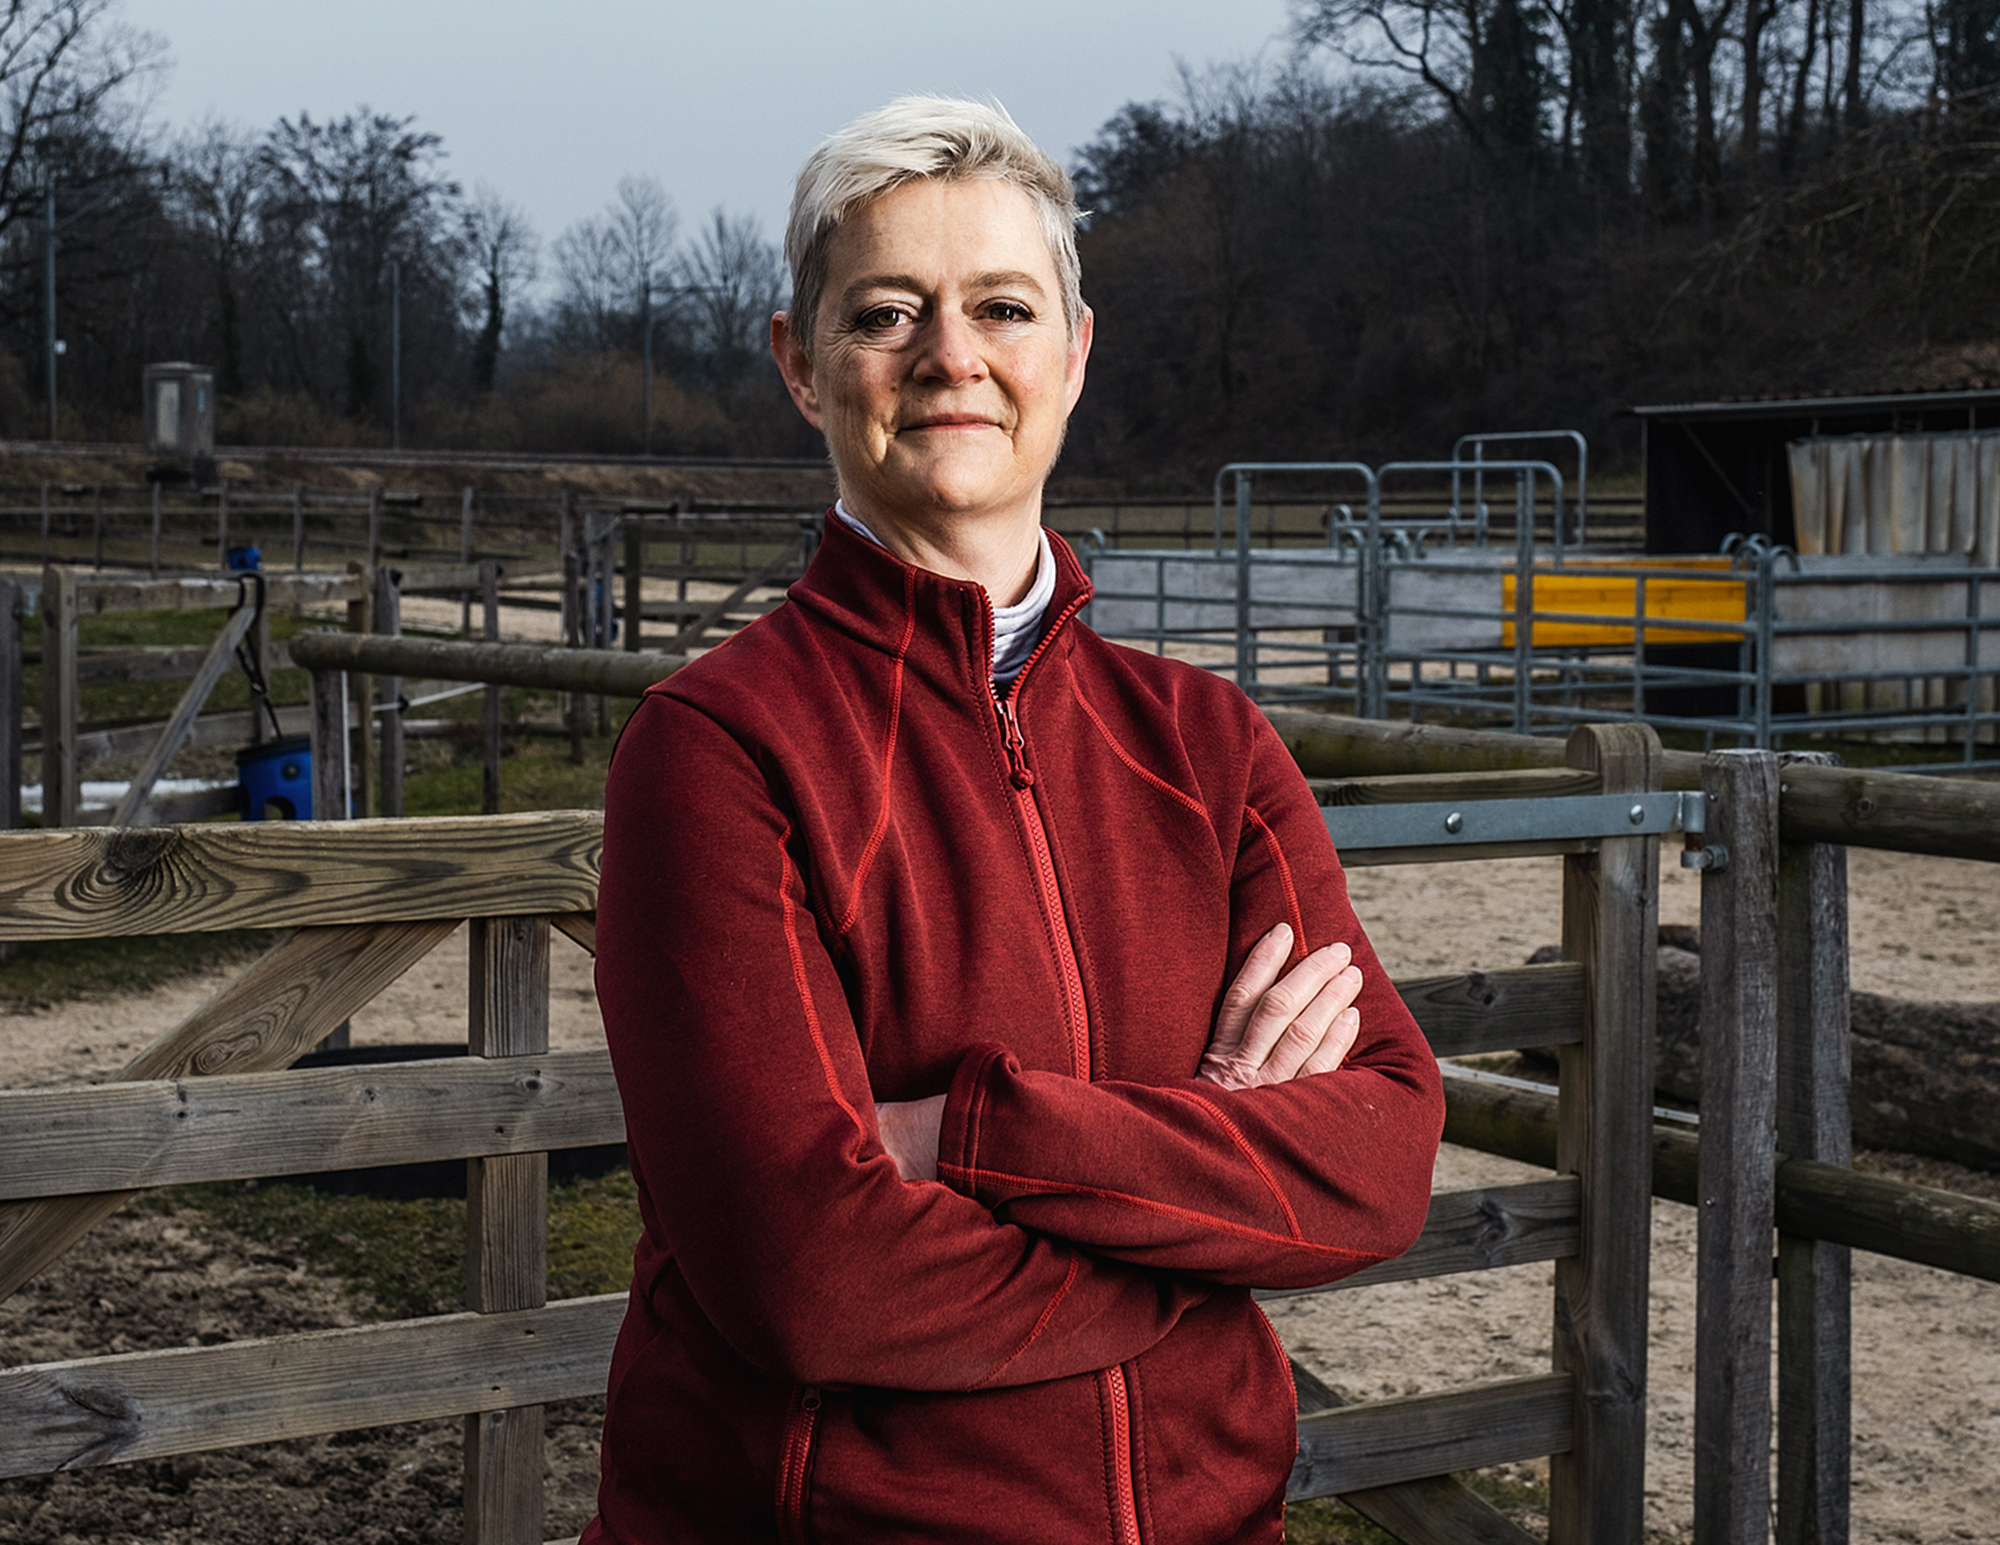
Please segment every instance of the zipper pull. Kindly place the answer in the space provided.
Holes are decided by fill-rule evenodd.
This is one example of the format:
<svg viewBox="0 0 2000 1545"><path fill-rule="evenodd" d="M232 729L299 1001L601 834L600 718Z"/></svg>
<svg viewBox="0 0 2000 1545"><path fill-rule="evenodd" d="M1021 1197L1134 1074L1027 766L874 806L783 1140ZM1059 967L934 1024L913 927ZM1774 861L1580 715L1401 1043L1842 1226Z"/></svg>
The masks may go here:
<svg viewBox="0 0 2000 1545"><path fill-rule="evenodd" d="M1026 766L1024 752L1024 738L1018 722L1012 691L998 702L1011 769L1010 781L1016 789L1025 790L1034 785L1034 775Z"/></svg>

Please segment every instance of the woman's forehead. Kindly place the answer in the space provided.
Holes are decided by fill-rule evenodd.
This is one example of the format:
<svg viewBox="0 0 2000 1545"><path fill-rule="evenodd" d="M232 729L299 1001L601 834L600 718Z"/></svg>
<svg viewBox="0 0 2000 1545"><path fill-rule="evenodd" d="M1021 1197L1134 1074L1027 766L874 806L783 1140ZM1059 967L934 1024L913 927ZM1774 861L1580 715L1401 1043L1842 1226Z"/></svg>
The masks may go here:
<svg viewBox="0 0 2000 1545"><path fill-rule="evenodd" d="M1011 183L991 178L910 181L856 209L836 230L829 246L829 290L837 294L878 283L927 291L941 281L962 284L1029 282L1051 297L1059 289L1055 266L1031 196Z"/></svg>

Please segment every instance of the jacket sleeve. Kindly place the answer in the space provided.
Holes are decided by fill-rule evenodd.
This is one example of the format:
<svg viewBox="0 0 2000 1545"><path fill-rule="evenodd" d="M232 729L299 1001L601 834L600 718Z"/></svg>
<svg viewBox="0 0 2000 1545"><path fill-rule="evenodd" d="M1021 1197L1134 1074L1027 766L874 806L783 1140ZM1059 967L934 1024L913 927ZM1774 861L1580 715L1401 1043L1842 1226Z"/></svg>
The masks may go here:
<svg viewBox="0 0 2000 1545"><path fill-rule="evenodd" d="M1230 1092L1191 1077L1166 1084L1090 1083L1022 1067L998 1044L976 1047L962 1060L947 1101L940 1152L940 1177L1009 1221L1124 1261L1233 1285L1300 1287L1329 1282L1405 1251L1423 1228L1443 1111L1440 1077L1428 1045L1388 979L1350 907L1342 872L1322 817L1291 758L1261 715L1253 713L1251 767L1231 883L1231 973L1258 937L1281 919L1293 925L1296 963L1310 949L1345 940L1363 974L1360 1036L1340 1069L1280 1085Z"/></svg>
<svg viewBox="0 0 2000 1545"><path fill-rule="evenodd" d="M596 980L650 1232L669 1249L697 1303L727 1341L759 1368L803 1382L950 1390L1034 1382L1114 1365L1152 1347L1208 1289L1190 1280L1091 1255L1073 1243L995 1216L985 1204L940 1185L905 1184L879 1140L869 1079L836 966L821 941L786 817L753 756L705 714L665 695L645 699L625 730L608 778Z"/></svg>

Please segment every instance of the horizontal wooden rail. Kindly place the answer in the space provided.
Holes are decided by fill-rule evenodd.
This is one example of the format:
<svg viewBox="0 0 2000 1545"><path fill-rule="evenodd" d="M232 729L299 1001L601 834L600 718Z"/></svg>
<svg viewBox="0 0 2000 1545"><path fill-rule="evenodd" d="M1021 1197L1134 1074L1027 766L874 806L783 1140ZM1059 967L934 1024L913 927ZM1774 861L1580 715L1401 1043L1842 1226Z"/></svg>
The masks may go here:
<svg viewBox="0 0 2000 1545"><path fill-rule="evenodd" d="M1559 767L1524 768L1418 773L1370 776L1308 778L1308 784L1321 806L1396 804L1479 799L1559 797L1599 794L1603 779L1596 771Z"/></svg>
<svg viewBox="0 0 2000 1545"><path fill-rule="evenodd" d="M1922 775L1794 764L1784 769L1780 806L1780 834L1786 842L1821 842L2000 862L2000 783ZM1294 709L1270 708L1265 712L1309 778L1351 778L1558 767L1564 762L1564 740L1394 721L1371 721ZM1663 786L1668 789L1699 789L1703 757L1696 752L1663 752Z"/></svg>
<svg viewBox="0 0 2000 1545"><path fill-rule="evenodd" d="M78 606L85 613L212 609L235 606L243 589L233 575L192 575L153 579L109 576L79 571L77 578ZM276 570L265 573L267 607L358 600L366 593L366 582L357 576L321 572L293 573Z"/></svg>
<svg viewBox="0 0 2000 1545"><path fill-rule="evenodd" d="M1993 1281L2000 1281L2000 1203L1780 1154L1776 1168L1776 1223L1785 1232ZM1537 1092L1448 1077L1445 1141L1551 1168L1555 1157L1555 1098ZM1700 1200L1697 1171L1698 1140L1693 1133L1656 1126L1653 1136L1652 1194L1692 1206Z"/></svg>
<svg viewBox="0 0 2000 1545"><path fill-rule="evenodd" d="M1570 1376L1557 1374L1498 1381L1446 1393L1413 1396L1334 1409L1302 1418L1298 1423L1299 1450L1287 1491L1289 1501L1320 1497L1564 1452L1572 1445L1574 1385Z"/></svg>
<svg viewBox="0 0 2000 1545"><path fill-rule="evenodd" d="M1569 1044L1581 1040L1584 1017L1584 976L1582 966L1572 961L1542 965L1401 980L1393 983L1439 1057L1466 1056L1533 1046Z"/></svg>
<svg viewBox="0 0 2000 1545"><path fill-rule="evenodd" d="M689 655L563 648L547 645L468 643L315 631L296 635L289 644L293 664L313 671L340 670L635 697L688 662Z"/></svg>
<svg viewBox="0 0 2000 1545"><path fill-rule="evenodd" d="M1580 1238L1580 1182L1569 1175L1552 1180L1434 1194L1425 1226L1416 1244L1403 1255L1343 1279L1329 1288L1259 1290L1257 1298L1268 1300L1552 1260L1576 1254Z"/></svg>
<svg viewBox="0 0 2000 1545"><path fill-rule="evenodd" d="M223 1344L20 1367L0 1372L0 1478L38 1474L520 1406L601 1393L627 1294L560 1301L539 1309L484 1314L466 1313Z"/></svg>
<svg viewBox="0 0 2000 1545"><path fill-rule="evenodd" d="M623 1142L624 1124L608 1057L603 1051L575 1051L506 1058L461 1058L0 1093L0 1199L21 1199L528 1152Z"/></svg>
<svg viewBox="0 0 2000 1545"><path fill-rule="evenodd" d="M595 812L549 812L526 815L339 822L266 823L131 830L106 828L0 833L0 940L107 937L193 931L585 911L594 907L602 839L602 815Z"/></svg>

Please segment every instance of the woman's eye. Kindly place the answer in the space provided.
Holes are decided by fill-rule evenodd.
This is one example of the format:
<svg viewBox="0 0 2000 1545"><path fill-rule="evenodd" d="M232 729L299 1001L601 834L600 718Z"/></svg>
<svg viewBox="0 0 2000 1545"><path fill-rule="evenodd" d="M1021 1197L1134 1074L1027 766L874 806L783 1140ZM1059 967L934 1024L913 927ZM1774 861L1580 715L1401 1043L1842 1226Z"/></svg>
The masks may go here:
<svg viewBox="0 0 2000 1545"><path fill-rule="evenodd" d="M894 306L879 306L862 313L858 320L859 327L864 331L881 332L892 329L907 320L907 313L903 308Z"/></svg>

